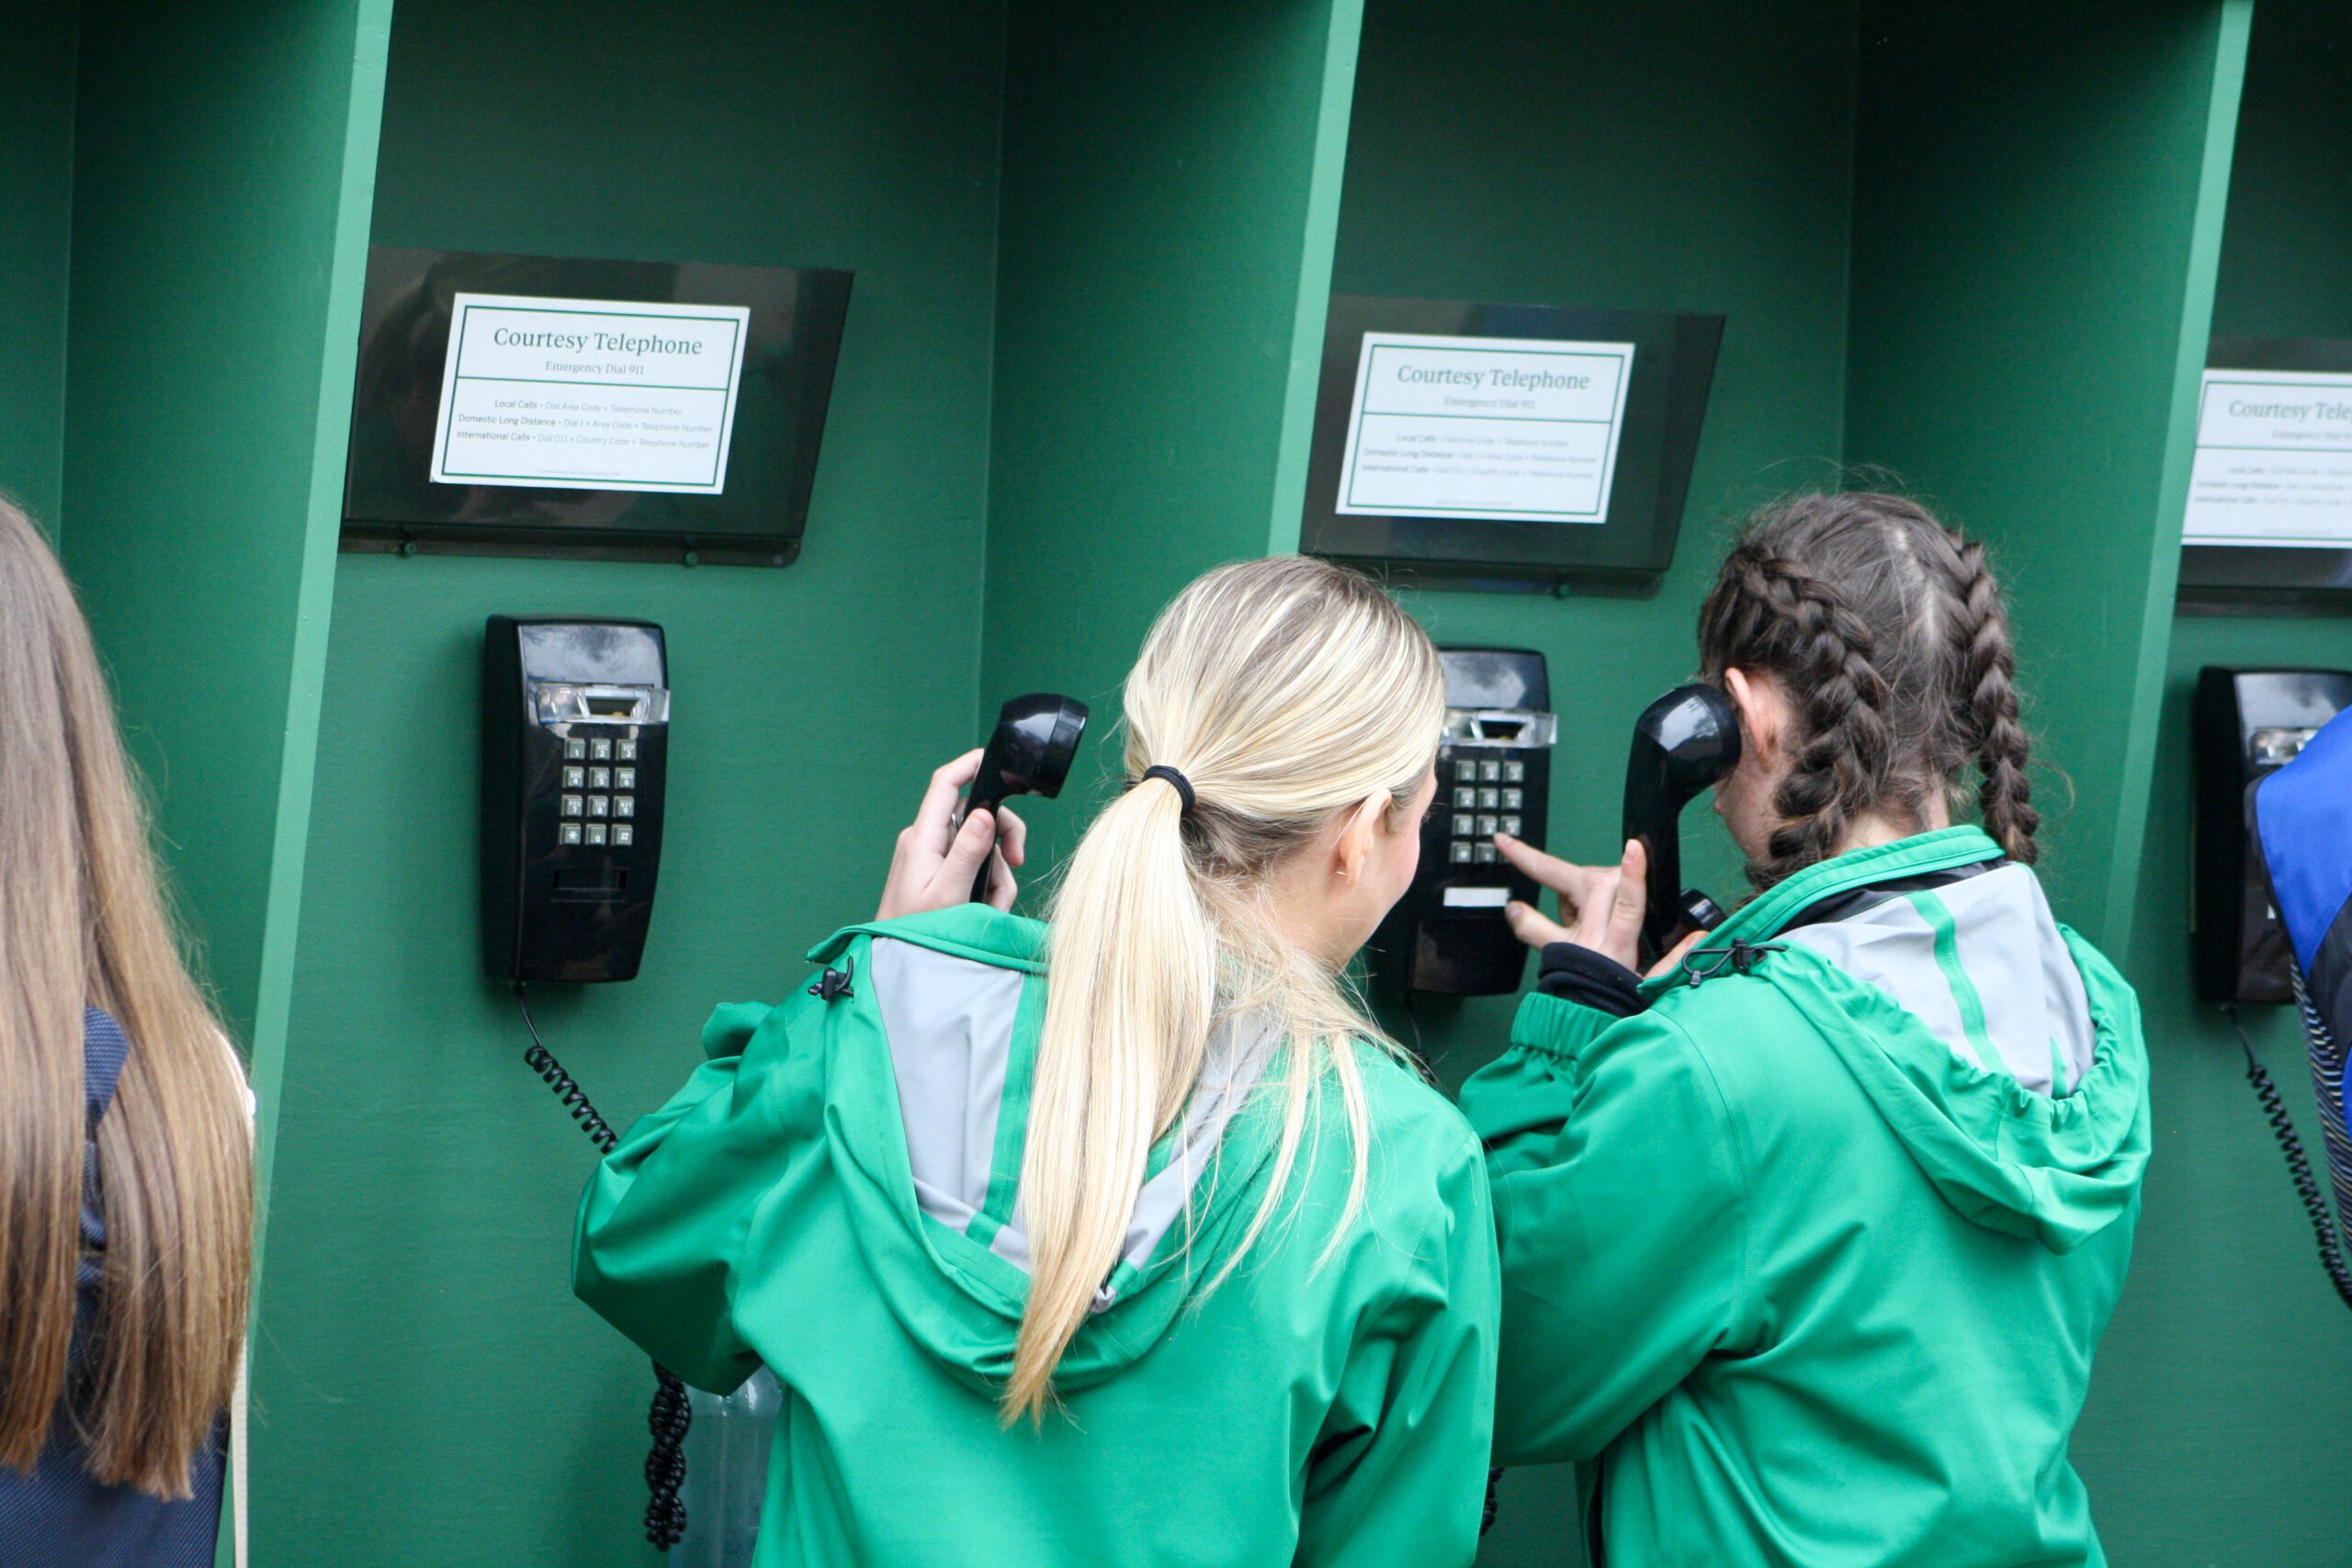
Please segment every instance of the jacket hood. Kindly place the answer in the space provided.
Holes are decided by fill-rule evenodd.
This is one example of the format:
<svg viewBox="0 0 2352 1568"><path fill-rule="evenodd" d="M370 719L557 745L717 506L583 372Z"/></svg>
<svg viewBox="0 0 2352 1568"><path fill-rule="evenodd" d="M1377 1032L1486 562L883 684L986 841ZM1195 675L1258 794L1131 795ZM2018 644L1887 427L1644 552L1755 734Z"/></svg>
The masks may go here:
<svg viewBox="0 0 2352 1568"><path fill-rule="evenodd" d="M847 976L849 990L823 999L826 1131L857 1242L893 1314L916 1341L965 1384L993 1396L1010 1373L1031 1267L1020 1183L1036 1047L1044 1016L1044 928L1039 922L973 905L841 931L808 956ZM1230 1027L1214 1038L1200 1085L1184 1117L1153 1147L1117 1263L1098 1289L1092 1315L1057 1366L1055 1383L1069 1392L1114 1377L1152 1348L1175 1322L1202 1261L1219 1256L1227 1227L1247 1223L1253 1207L1234 1201L1272 1149L1256 1115L1234 1120L1265 1059L1261 1038Z"/></svg>
<svg viewBox="0 0 2352 1568"><path fill-rule="evenodd" d="M1949 829L1841 856L1791 877L1739 911L1700 951L1725 956L1739 942L1765 948L1749 971L1779 988L1819 1030L1909 1153L1957 1212L1984 1227L2035 1237L2054 1252L2070 1251L2131 1209L2149 1146L2145 1054L2135 995L2104 958L2053 918L2037 879L1976 827Z"/></svg>

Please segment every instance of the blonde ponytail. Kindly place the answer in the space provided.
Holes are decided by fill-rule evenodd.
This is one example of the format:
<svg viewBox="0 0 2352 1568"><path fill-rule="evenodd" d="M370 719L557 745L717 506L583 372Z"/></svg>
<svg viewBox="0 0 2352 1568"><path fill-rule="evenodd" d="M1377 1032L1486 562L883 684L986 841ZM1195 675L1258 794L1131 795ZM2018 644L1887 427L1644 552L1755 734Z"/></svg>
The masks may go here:
<svg viewBox="0 0 2352 1568"><path fill-rule="evenodd" d="M1334 1246L1362 1204L1366 1117L1353 1041L1383 1038L1327 964L1287 944L1271 915L1269 874L1340 814L1381 795L1398 809L1428 775L1442 719L1442 678L1434 650L1417 624L1363 577L1328 564L1293 556L1227 566L1198 580L1161 614L1125 688L1128 790L1099 814L1069 863L1050 912L1051 980L1033 1087L1020 1198L1032 1259L1029 1293L1001 1408L1005 1420L1043 1417L1058 1362L1085 1323L1118 1257L1153 1143L1184 1113L1219 1022L1244 1013L1264 1020L1288 1062L1282 1130L1265 1200L1217 1278L1222 1279L1262 1234L1297 1162L1315 1085L1329 1077L1340 1093L1353 1155L1349 1201L1333 1232ZM1174 767L1191 783L1193 805L1167 780L1141 776L1152 765Z"/></svg>

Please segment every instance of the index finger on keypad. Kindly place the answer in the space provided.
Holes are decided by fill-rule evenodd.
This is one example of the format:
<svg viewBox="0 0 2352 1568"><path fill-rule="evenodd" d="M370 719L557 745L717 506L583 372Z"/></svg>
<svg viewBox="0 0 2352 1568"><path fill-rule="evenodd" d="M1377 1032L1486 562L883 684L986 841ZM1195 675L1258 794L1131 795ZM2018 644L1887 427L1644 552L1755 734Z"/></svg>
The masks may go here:
<svg viewBox="0 0 2352 1568"><path fill-rule="evenodd" d="M1509 835L1498 834L1495 840L1504 858L1524 874L1582 907L1600 872L1553 856Z"/></svg>
<svg viewBox="0 0 2352 1568"><path fill-rule="evenodd" d="M976 779L982 752L978 747L934 770L913 826L924 847L936 854L944 855L954 841L956 825L956 808L962 788Z"/></svg>

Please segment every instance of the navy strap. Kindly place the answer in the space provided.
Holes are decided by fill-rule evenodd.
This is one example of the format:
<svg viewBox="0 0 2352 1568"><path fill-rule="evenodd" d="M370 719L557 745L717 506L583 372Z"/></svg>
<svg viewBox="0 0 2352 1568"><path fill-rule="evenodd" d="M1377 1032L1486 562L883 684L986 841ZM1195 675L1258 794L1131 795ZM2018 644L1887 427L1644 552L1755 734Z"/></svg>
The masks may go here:
<svg viewBox="0 0 2352 1568"><path fill-rule="evenodd" d="M111 1103L130 1050L129 1041L114 1019L101 1010L85 1007L85 1100L87 1125L94 1131Z"/></svg>

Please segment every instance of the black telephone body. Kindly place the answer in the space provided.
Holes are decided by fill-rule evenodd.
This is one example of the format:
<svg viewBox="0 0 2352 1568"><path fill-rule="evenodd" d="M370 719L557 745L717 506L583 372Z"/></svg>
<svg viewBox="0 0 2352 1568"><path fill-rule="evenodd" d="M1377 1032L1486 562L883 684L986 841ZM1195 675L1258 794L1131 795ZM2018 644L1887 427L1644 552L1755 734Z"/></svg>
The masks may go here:
<svg viewBox="0 0 2352 1568"><path fill-rule="evenodd" d="M487 620L482 653L481 906L484 972L503 981L586 983L628 981L637 976L649 928L662 842L670 699L663 629L649 622L492 616Z"/></svg>
<svg viewBox="0 0 2352 1568"><path fill-rule="evenodd" d="M2200 671L2191 711L2196 781L2194 828L2195 895L2192 905L2193 974L2199 997L2210 1001L2285 1003L2293 1000L2290 944L2272 899L2257 839L2250 829L2252 785L2293 760L2319 728L2352 704L2352 671L2320 669L2247 669L2207 665Z"/></svg>
<svg viewBox="0 0 2352 1568"><path fill-rule="evenodd" d="M1442 648L1447 709L1436 766L1437 788L1430 814L1422 825L1418 874L1374 942L1384 969L1407 991L1462 996L1508 994L1521 987L1527 953L1504 919L1509 900L1533 901L1537 885L1500 859L1492 840L1498 830L1541 849L1547 836L1551 756L1558 724L1550 705L1546 663L1539 652L1510 649Z"/></svg>
<svg viewBox="0 0 2352 1568"><path fill-rule="evenodd" d="M1643 840L1647 859L1646 900L1640 944L1643 965L1655 962L1691 931L1711 930L1724 919L1724 910L1703 892L1680 886L1679 817L1690 801L1726 775L1739 760L1741 740L1736 710L1723 691L1705 683L1692 683L1671 691L1652 703L1637 719L1629 755L1623 818L1623 839Z"/></svg>

